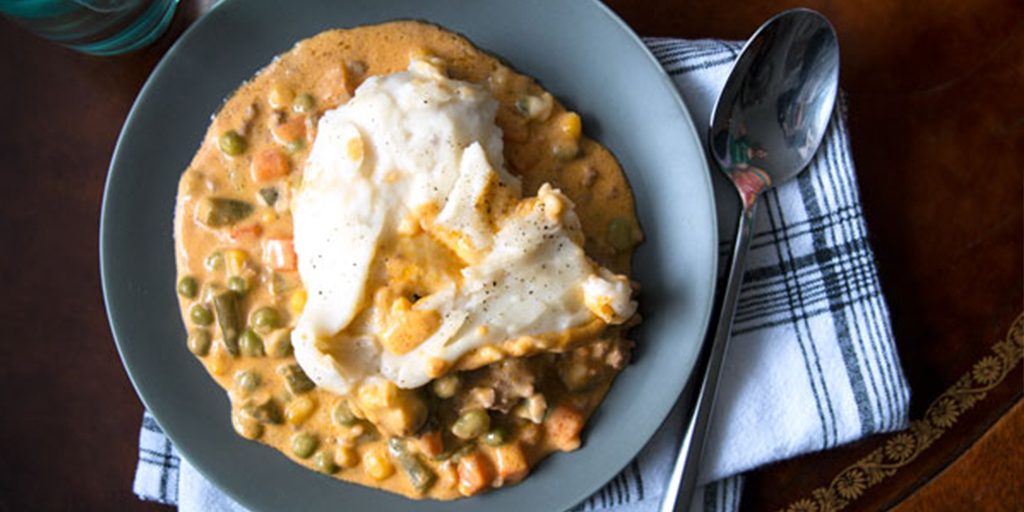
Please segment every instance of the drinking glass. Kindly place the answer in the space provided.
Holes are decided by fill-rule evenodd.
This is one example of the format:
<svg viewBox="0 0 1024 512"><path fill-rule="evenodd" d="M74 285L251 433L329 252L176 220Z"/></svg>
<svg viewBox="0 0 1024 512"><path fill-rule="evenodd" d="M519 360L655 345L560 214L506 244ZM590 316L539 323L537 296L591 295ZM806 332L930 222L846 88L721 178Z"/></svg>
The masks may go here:
<svg viewBox="0 0 1024 512"><path fill-rule="evenodd" d="M0 13L4 15L38 35L82 52L98 55L115 55L138 49L150 44L165 31L173 17L178 0L0 0Z"/></svg>

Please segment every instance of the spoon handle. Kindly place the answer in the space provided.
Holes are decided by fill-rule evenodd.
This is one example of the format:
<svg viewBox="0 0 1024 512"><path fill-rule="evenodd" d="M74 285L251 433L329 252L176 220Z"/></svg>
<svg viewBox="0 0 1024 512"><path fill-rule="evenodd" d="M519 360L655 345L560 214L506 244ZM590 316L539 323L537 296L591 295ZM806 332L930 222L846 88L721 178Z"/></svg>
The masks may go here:
<svg viewBox="0 0 1024 512"><path fill-rule="evenodd" d="M720 372L728 344L739 292L742 283L746 257L750 242L756 205L756 194L741 211L726 287L718 322L695 403L694 410L689 422L669 480L669 484L660 506L660 512L677 512L687 510L691 503L695 488L710 421L713 413Z"/></svg>

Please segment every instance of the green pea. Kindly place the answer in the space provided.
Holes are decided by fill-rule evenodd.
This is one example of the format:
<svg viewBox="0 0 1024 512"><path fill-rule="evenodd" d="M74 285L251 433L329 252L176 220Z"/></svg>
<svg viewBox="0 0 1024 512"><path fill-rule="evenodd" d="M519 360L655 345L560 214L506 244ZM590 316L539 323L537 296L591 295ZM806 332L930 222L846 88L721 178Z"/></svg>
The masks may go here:
<svg viewBox="0 0 1024 512"><path fill-rule="evenodd" d="M506 443L509 436L507 430L502 427L495 427L485 434L482 439L485 444L494 447L499 446Z"/></svg>
<svg viewBox="0 0 1024 512"><path fill-rule="evenodd" d="M269 344L265 343L265 348L268 354L276 358L284 358L291 354L292 350L290 329L283 329L274 332L269 335Z"/></svg>
<svg viewBox="0 0 1024 512"><path fill-rule="evenodd" d="M490 419L488 413L483 409L473 409L462 414L451 427L451 431L456 437L466 440L478 437L486 432L490 426Z"/></svg>
<svg viewBox="0 0 1024 512"><path fill-rule="evenodd" d="M238 133L234 130L230 130L223 133L219 139L219 146L221 151L227 155L232 156L236 156L241 154L246 150L247 144L245 139Z"/></svg>
<svg viewBox="0 0 1024 512"><path fill-rule="evenodd" d="M242 354L249 357L260 357L265 355L262 337L260 337L256 332L251 329L245 329L240 336L238 340L240 348Z"/></svg>
<svg viewBox="0 0 1024 512"><path fill-rule="evenodd" d="M292 107L295 112L304 113L311 112L315 105L315 100L312 95L305 93L296 97L293 103Z"/></svg>
<svg viewBox="0 0 1024 512"><path fill-rule="evenodd" d="M290 288L286 279L280 273L274 272L271 277L269 285L270 292L275 295L280 295L288 291Z"/></svg>
<svg viewBox="0 0 1024 512"><path fill-rule="evenodd" d="M251 320L256 329L262 332L268 332L276 328L280 325L280 316L277 310L271 307L263 307L256 310L253 314Z"/></svg>
<svg viewBox="0 0 1024 512"><path fill-rule="evenodd" d="M259 195L268 206L273 206L276 202L279 197L279 193L276 187L266 187L259 190Z"/></svg>
<svg viewBox="0 0 1024 512"><path fill-rule="evenodd" d="M342 426L353 426L359 419L353 414L345 401L342 401L337 404L332 413L332 417L336 423Z"/></svg>
<svg viewBox="0 0 1024 512"><path fill-rule="evenodd" d="M224 264L225 262L223 254L218 251L212 253L208 255L204 262L207 269L212 271L217 270L224 268Z"/></svg>
<svg viewBox="0 0 1024 512"><path fill-rule="evenodd" d="M251 371L243 371L236 374L234 378L236 385L244 391L252 391L259 387L261 383L261 379L259 375Z"/></svg>
<svg viewBox="0 0 1024 512"><path fill-rule="evenodd" d="M204 329L194 329L188 334L187 345L189 350L194 354L198 356L206 356L209 352L211 344L211 336L208 330Z"/></svg>
<svg viewBox="0 0 1024 512"><path fill-rule="evenodd" d="M529 98L526 96L522 96L517 99L514 104L515 110L520 114L524 116L529 116L530 112L529 103Z"/></svg>
<svg viewBox="0 0 1024 512"><path fill-rule="evenodd" d="M612 247L619 251L624 251L630 249L635 242L633 232L632 224L626 217L614 217L608 224L607 229L607 238Z"/></svg>
<svg viewBox="0 0 1024 512"><path fill-rule="evenodd" d="M240 295L244 295L248 290L248 283L246 279L242 277L238 276L233 276L228 279L227 284L228 289L239 294Z"/></svg>
<svg viewBox="0 0 1024 512"><path fill-rule="evenodd" d="M291 447L293 452L296 456L304 459L310 457L317 448L319 443L316 437L307 433L299 433L291 438Z"/></svg>
<svg viewBox="0 0 1024 512"><path fill-rule="evenodd" d="M305 147L305 142L301 139L297 139L288 143L286 147L287 152L292 153L296 153L302 151Z"/></svg>
<svg viewBox="0 0 1024 512"><path fill-rule="evenodd" d="M451 398L457 393L461 383L459 376L454 374L450 374L437 379L433 382L432 387L434 394L438 397L444 399Z"/></svg>
<svg viewBox="0 0 1024 512"><path fill-rule="evenodd" d="M202 326L209 326L213 321L213 314L208 308L200 304L195 304L189 309L190 318L194 324Z"/></svg>
<svg viewBox="0 0 1024 512"><path fill-rule="evenodd" d="M332 456L324 451L321 451L316 454L313 459L314 465L318 471L327 474L332 474L338 471L339 469Z"/></svg>
<svg viewBox="0 0 1024 512"><path fill-rule="evenodd" d="M198 282L194 277L188 276L180 278L177 288L178 293L183 297L191 299L195 298L198 292Z"/></svg>

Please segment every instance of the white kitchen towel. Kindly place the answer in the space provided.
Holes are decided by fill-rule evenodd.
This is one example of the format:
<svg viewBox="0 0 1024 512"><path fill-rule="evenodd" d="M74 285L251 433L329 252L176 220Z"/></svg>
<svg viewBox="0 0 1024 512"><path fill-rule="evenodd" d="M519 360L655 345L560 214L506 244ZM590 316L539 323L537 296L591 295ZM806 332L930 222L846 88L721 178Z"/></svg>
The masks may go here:
<svg viewBox="0 0 1024 512"><path fill-rule="evenodd" d="M809 168L793 181L769 192L759 211L718 400L700 480L706 484L694 499L692 510L737 511L744 472L764 464L843 444L872 434L902 429L907 423L909 391L900 366L862 214L844 118L844 106L840 100L823 144ZM180 458L155 421L147 414L143 421L134 491L143 499L178 505L183 512L244 511ZM741 46L737 42L652 38L644 40L681 91L700 133L704 133L714 101ZM678 406L654 438L623 472L574 510L656 511L684 425L684 411ZM720 209L723 268L731 248L735 213L723 200ZM716 177L719 197L728 198L728 187Z"/></svg>

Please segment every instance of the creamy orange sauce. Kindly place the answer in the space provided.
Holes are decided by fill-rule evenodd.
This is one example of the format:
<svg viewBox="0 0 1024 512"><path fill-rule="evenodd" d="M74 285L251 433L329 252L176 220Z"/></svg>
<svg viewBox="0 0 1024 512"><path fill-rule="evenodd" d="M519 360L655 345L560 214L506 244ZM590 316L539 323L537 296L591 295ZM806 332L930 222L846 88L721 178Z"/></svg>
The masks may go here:
<svg viewBox="0 0 1024 512"><path fill-rule="evenodd" d="M552 184L572 200L582 224L587 255L615 272L628 273L632 250L642 237L635 215L632 192L618 163L604 147L579 133L579 121L530 78L517 73L456 34L419 22L397 22L375 26L329 31L298 43L237 90L213 119L199 149L180 181L175 222L178 278L189 283L179 284L182 316L190 331L189 347L231 398L233 423L240 434L276 448L296 462L341 479L418 498L453 499L517 481L548 452L576 449L583 421L589 417L630 355L625 326L609 327L600 322L580 328L549 344L567 352L534 356L496 370L485 366L505 356L493 351L474 351L456 363L457 375L461 385L453 397L441 398L436 382L419 390L402 390L379 410L351 407L354 418L343 413L352 401L317 388L289 387L287 373L296 370L288 335L304 303L304 291L288 251L293 225L287 205L291 185L298 183L319 114L346 102L365 77L405 70L411 55L428 54L444 60L451 77L487 85L500 104L496 122L504 131L505 155L511 171L522 178L524 195L533 195L543 182ZM456 258L413 226L407 236L397 237L381 250L393 256L375 268L373 279L398 297L424 295L457 278ZM394 297L373 297L392 305L381 339L396 351L408 350L434 326L438 319L412 313ZM382 422L399 421L377 415L430 416L401 442L433 479L427 487L415 488L401 458L388 453L388 436L378 428ZM479 439L462 440L450 432L462 412L479 404L490 410L491 425L503 428L506 440L496 447ZM525 379L543 400L522 399L513 406L486 405L508 393L500 379ZM224 312L213 297L234 296L240 347L233 355L221 318ZM210 198L237 200L226 210L211 210ZM255 311L267 308L277 315L269 322ZM508 341L503 352L515 354L516 340Z"/></svg>

